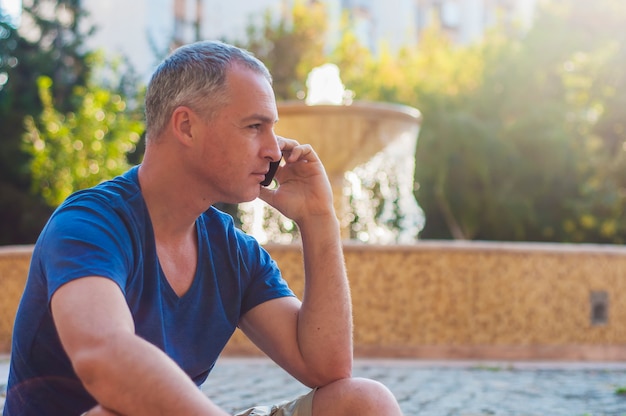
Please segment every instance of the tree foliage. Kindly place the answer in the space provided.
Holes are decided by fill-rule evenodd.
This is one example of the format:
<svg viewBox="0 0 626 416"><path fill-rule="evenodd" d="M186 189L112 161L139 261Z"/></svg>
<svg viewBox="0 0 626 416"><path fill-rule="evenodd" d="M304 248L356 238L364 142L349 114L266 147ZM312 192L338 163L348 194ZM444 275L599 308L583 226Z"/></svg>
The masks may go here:
<svg viewBox="0 0 626 416"><path fill-rule="evenodd" d="M37 79L41 76L50 77L54 82L54 88L51 93L54 104L63 111L70 111L75 104L71 98L71 91L76 86L85 84L89 71L84 62L85 55L82 51L82 42L91 30L83 30L82 19L85 14L78 0L25 0L22 20L23 24L31 26L27 37L23 36L4 18L0 18L0 75L4 80L0 88L0 216L2 223L0 230L0 244L33 243L50 213L50 209L40 195L31 193L30 157L22 148L22 136L25 131L24 121L26 116L36 116L43 110L37 90Z"/></svg>
<svg viewBox="0 0 626 416"><path fill-rule="evenodd" d="M268 10L265 14L263 22L260 28L251 23L247 29L247 40L243 46L264 62L272 74L273 78L273 87L278 100L284 100L295 99L300 91L304 91L307 75L311 69L325 62L324 47L326 42L327 18L325 6L318 2L308 5L303 1L296 1L290 15L280 16L277 20Z"/></svg>
<svg viewBox="0 0 626 416"><path fill-rule="evenodd" d="M3 224L0 234L0 243L29 243L34 241L52 210L71 192L97 183L127 169L143 128L136 74L127 63L104 59L99 53L85 50L83 43L93 29L85 29L81 19L87 15L78 0L33 0L24 2L23 24L28 28L21 34L7 22L2 23L0 35L8 41L0 43L0 73L4 71L7 79L0 92L0 125L2 129L2 149L0 209Z"/></svg>
<svg viewBox="0 0 626 416"><path fill-rule="evenodd" d="M40 98L43 104L43 111L40 117L27 116L26 120L25 149L32 155L31 170L34 191L42 195L51 206L57 206L74 191L93 186L102 181L123 173L130 167L126 155L134 151L144 129L144 125L140 114L128 108L126 98L113 90L103 88L91 81L85 87L79 86L74 91L72 97L81 102L76 111L65 113L58 111L54 106L52 98L53 81L47 77L41 77L38 81ZM87 60L99 68L103 64L97 64L98 55Z"/></svg>
<svg viewBox="0 0 626 416"><path fill-rule="evenodd" d="M421 34L419 45L414 49L404 48L395 54L385 51L376 56L367 53L348 27L332 57L341 68L342 78L358 99L397 102L417 107L424 115L416 155L416 198L426 215L426 224L420 238L619 243L626 241L626 175L625 81L626 53L625 32L620 28L626 18L626 4L617 0L585 2L569 0L540 2L535 23L529 32L498 28L486 34L483 41L469 46L456 46L449 42L444 32L435 24Z"/></svg>
<svg viewBox="0 0 626 416"><path fill-rule="evenodd" d="M272 71L278 100L302 98L308 71L328 61L339 65L343 81L359 100L384 101L415 106L424 115L416 153L415 195L427 218L420 238L615 243L626 242L626 88L626 32L622 27L626 17L626 3L620 0L599 0L592 2L546 0L539 3L535 22L529 31L494 28L481 42L467 46L454 46L436 24L421 34L419 46L394 52L384 49L375 56L360 44L346 15L341 36L332 50L326 50L328 35L324 8L319 1L312 6L298 1L291 15L276 19L268 13L260 27L249 26L247 43L240 44L261 58ZM23 242L41 223L42 197L55 204L71 189L87 186L126 167L122 154L134 146L141 128L133 95L123 87L91 84L87 55L77 52L86 33L78 31L81 12L77 1L33 0L27 10L40 29L37 39L25 40L7 23L0 23L0 80L8 75L8 81L0 84L0 196L3 224L0 242ZM45 19L38 11L43 3L52 3L71 11L63 20ZM372 183L372 195L378 195L378 184ZM21 140L28 120L26 144ZM33 186L39 194L27 193Z"/></svg>

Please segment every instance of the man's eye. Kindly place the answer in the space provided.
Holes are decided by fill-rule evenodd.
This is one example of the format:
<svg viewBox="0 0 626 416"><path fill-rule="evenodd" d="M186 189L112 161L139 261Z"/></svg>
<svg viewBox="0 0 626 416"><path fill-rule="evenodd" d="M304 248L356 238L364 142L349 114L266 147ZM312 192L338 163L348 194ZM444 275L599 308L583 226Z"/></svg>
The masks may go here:
<svg viewBox="0 0 626 416"><path fill-rule="evenodd" d="M259 122L258 124L254 124L249 126L249 128L258 130L259 129L261 128L261 124Z"/></svg>

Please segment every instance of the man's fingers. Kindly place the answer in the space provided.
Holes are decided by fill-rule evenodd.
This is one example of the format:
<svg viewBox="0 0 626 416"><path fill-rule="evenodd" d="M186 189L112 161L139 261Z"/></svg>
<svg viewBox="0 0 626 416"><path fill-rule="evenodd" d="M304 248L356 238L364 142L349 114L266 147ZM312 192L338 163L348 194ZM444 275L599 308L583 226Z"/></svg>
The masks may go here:
<svg viewBox="0 0 626 416"><path fill-rule="evenodd" d="M318 157L311 145L307 144L302 144L304 145L299 145L293 148L285 157L286 162L291 163L302 161L311 162L318 161Z"/></svg>
<svg viewBox="0 0 626 416"><path fill-rule="evenodd" d="M286 138L281 136L277 136L277 140L282 151L285 153L291 152L291 150L300 144L299 142L293 139Z"/></svg>

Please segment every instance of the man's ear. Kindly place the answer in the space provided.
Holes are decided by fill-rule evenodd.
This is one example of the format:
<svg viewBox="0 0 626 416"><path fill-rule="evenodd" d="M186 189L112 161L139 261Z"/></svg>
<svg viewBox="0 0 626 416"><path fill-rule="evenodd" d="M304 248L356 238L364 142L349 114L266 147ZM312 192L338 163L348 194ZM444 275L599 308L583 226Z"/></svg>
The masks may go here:
<svg viewBox="0 0 626 416"><path fill-rule="evenodd" d="M172 129L177 139L184 145L190 145L193 140L193 131L192 126L195 119L193 111L189 107L183 106L178 106L173 112L171 117Z"/></svg>

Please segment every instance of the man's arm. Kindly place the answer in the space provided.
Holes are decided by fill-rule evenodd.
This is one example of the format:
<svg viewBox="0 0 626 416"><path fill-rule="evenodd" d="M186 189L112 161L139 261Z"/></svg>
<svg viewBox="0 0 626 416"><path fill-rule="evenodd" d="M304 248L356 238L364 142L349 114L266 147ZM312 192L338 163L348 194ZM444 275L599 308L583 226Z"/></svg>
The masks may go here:
<svg viewBox="0 0 626 416"><path fill-rule="evenodd" d="M305 288L302 304L292 298L277 299L258 306L247 313L239 324L242 330L263 350L280 365L305 384L312 386L322 386L342 378L350 377L352 369L352 317L350 291L344 263L339 224L334 212L331 188L319 158L309 146L300 146L290 140L285 149L289 150L286 164L277 174L280 185L277 190L262 189L261 197L297 223L302 237L305 277Z"/></svg>
<svg viewBox="0 0 626 416"><path fill-rule="evenodd" d="M333 211L332 217L313 217L310 222L299 224L302 238L305 274L305 285L302 308L299 315L298 337L300 349L303 355L313 362L316 368L324 368L329 375L335 372L334 378L343 378L351 376L353 355L352 306L348 281L344 261L338 222Z"/></svg>
<svg viewBox="0 0 626 416"><path fill-rule="evenodd" d="M228 415L207 398L176 363L158 348L135 335L133 320L122 293L117 284L109 279L98 277L84 277L70 282L60 287L52 297L51 306L54 321L64 348L68 354L76 372L86 388L104 408L125 416L144 415Z"/></svg>

